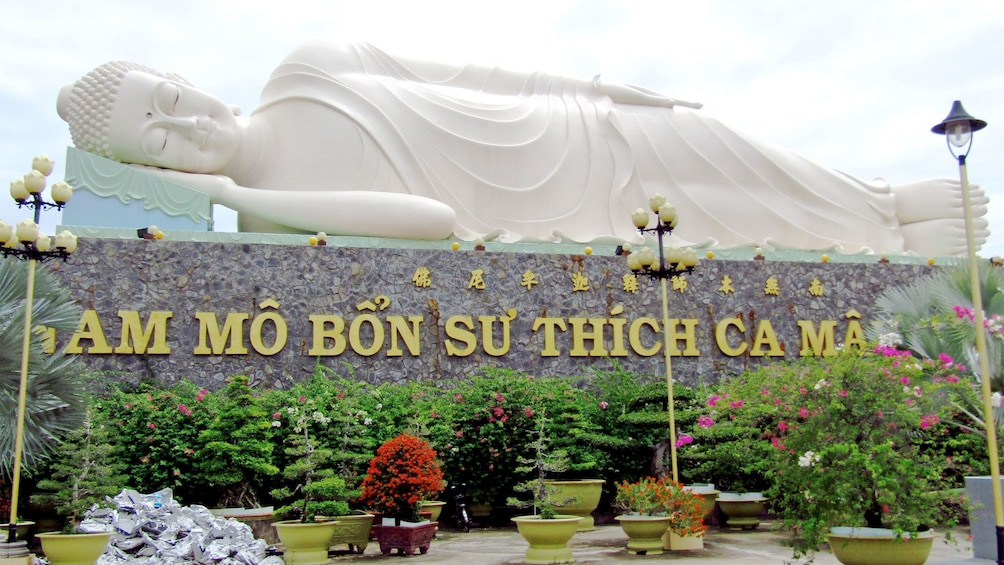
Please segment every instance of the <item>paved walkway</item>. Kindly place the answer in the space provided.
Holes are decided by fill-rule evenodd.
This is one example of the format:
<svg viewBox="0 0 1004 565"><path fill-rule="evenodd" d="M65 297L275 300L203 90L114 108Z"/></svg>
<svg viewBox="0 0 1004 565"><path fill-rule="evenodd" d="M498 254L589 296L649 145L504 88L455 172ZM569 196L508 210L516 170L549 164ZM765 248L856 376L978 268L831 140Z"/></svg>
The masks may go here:
<svg viewBox="0 0 1004 565"><path fill-rule="evenodd" d="M758 530L737 532L711 527L706 534L705 549L643 556L629 555L625 549L627 538L618 525L599 526L595 531L577 533L571 543L572 551L578 563L640 563L650 561L670 561L681 564L701 564L724 563L740 565L805 563L806 559L794 560L790 549L780 545L785 534L771 530L771 522L763 522ZM514 529L497 529L474 529L469 533L453 531L440 531L426 555L415 554L412 558L398 555L382 556L377 542L371 542L363 555L337 555L329 563L357 562L362 563L392 561L413 564L462 565L511 565L521 563L527 544ZM974 559L968 537L968 528L959 528L953 533L958 539L957 544L946 542L942 536L935 540L931 556L926 565L994 565L994 560ZM828 552L820 552L813 563L820 565L837 565L837 560Z"/></svg>

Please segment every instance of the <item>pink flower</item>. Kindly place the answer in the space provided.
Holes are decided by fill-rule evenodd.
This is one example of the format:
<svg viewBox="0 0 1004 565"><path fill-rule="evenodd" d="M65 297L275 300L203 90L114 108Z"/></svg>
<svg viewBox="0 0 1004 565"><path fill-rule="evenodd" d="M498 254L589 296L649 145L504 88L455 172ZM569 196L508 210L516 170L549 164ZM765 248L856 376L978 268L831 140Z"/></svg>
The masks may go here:
<svg viewBox="0 0 1004 565"><path fill-rule="evenodd" d="M940 420L938 416L934 414L930 415L926 415L921 418L920 425L921 429L927 429L937 424Z"/></svg>
<svg viewBox="0 0 1004 565"><path fill-rule="evenodd" d="M464 432L461 430L459 430L455 432L455 437L459 437L457 438L463 437Z"/></svg>
<svg viewBox="0 0 1004 565"><path fill-rule="evenodd" d="M799 407L798 412L799 416L803 419L807 418L809 414L808 410L804 407Z"/></svg>
<svg viewBox="0 0 1004 565"><path fill-rule="evenodd" d="M771 442L773 447L782 450L786 449L786 446L776 437L771 437Z"/></svg>
<svg viewBox="0 0 1004 565"><path fill-rule="evenodd" d="M151 429L151 430L156 428L156 426L151 422L150 421L147 425L148 428Z"/></svg>
<svg viewBox="0 0 1004 565"><path fill-rule="evenodd" d="M718 400L722 398L721 396L716 394L716 395L711 396L707 401L707 405L713 407L715 407Z"/></svg>
<svg viewBox="0 0 1004 565"><path fill-rule="evenodd" d="M532 418L534 414L533 408L529 407L524 407L524 416L527 418ZM604 403L601 403L601 408L605 408Z"/></svg>
<svg viewBox="0 0 1004 565"><path fill-rule="evenodd" d="M686 434L681 434L676 441L675 446L679 448L685 445L693 443L694 438Z"/></svg>
<svg viewBox="0 0 1004 565"><path fill-rule="evenodd" d="M205 389L201 389L196 395L196 399L198 402L202 402L209 391Z"/></svg>
<svg viewBox="0 0 1004 565"><path fill-rule="evenodd" d="M909 385L910 379L909 381L909 377L905 376L904 376L900 378L900 380L901 384L905 385Z"/></svg>
<svg viewBox="0 0 1004 565"><path fill-rule="evenodd" d="M608 403L605 401L601 401L599 404L599 408L602 410L604 410L608 407Z"/></svg>
<svg viewBox="0 0 1004 565"><path fill-rule="evenodd" d="M781 432L786 431L790 428L789 427L787 423L783 421L782 421L778 423L778 428Z"/></svg>
<svg viewBox="0 0 1004 565"><path fill-rule="evenodd" d="M945 377L945 381L949 383L955 383L959 382L959 378L955 375L953 374L954 375L949 375Z"/></svg>
<svg viewBox="0 0 1004 565"><path fill-rule="evenodd" d="M848 395L848 391L846 390L840 390L838 393L839 396L846 398Z"/></svg>
<svg viewBox="0 0 1004 565"><path fill-rule="evenodd" d="M302 403L306 401L306 400L305 396L300 396L298 400Z"/></svg>
<svg viewBox="0 0 1004 565"><path fill-rule="evenodd" d="M741 398L740 400L734 401L729 404L730 408L738 408L744 406L744 402Z"/></svg>
<svg viewBox="0 0 1004 565"><path fill-rule="evenodd" d="M281 414L280 412L276 412L272 414L272 418L274 419L278 419L281 418Z"/></svg>
<svg viewBox="0 0 1004 565"><path fill-rule="evenodd" d="M705 415L701 415L697 422L699 426L707 428L711 427L714 423L713 419Z"/></svg>
<svg viewBox="0 0 1004 565"><path fill-rule="evenodd" d="M501 395L502 394L496 392L495 394L496 400L497 402L501 402L500 403L505 401L505 397Z"/></svg>
<svg viewBox="0 0 1004 565"><path fill-rule="evenodd" d="M187 406L183 404L179 404L176 409L181 412L187 416L191 416L192 412Z"/></svg>

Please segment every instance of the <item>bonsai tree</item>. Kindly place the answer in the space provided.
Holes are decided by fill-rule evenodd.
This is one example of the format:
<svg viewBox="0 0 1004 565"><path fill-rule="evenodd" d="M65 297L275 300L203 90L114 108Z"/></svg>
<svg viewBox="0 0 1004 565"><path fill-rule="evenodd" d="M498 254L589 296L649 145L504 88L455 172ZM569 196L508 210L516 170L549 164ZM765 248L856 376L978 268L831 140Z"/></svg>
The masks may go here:
<svg viewBox="0 0 1004 565"><path fill-rule="evenodd" d="M248 376L240 375L232 378L222 394L211 396L216 412L207 429L200 434L199 439L204 444L198 452L198 470L209 486L220 489L219 504L223 507L260 507L257 491L265 477L277 474L279 470L273 462L272 426L266 412L260 405L250 386Z"/></svg>
<svg viewBox="0 0 1004 565"><path fill-rule="evenodd" d="M546 433L548 419L543 411L537 415L536 439L527 446L533 457L518 457L522 465L516 469L520 473L533 473L533 478L514 487L517 492L528 492L533 497L528 501L513 497L508 499L508 505L519 507L533 507L541 519L554 519L557 515L556 508L576 501L574 497L556 499L561 489L546 482L549 473L561 473L567 470L569 465L565 450L550 450L550 441Z"/></svg>
<svg viewBox="0 0 1004 565"><path fill-rule="evenodd" d="M314 407L311 402L305 400L303 406L287 408L287 413L292 421L292 433L287 439L289 445L284 452L294 459L282 470L283 477L296 485L292 487L285 486L272 490L271 494L279 500L291 500L287 504L275 510L274 515L281 519L298 519L302 522L312 521L318 516L335 516L349 514L345 481L340 477L334 476L334 470L326 467L332 459L332 450L320 446L312 430L312 425L326 426L331 420Z"/></svg>
<svg viewBox="0 0 1004 565"><path fill-rule="evenodd" d="M106 499L117 495L125 485L124 466L116 462L112 456L115 449L108 441L108 435L103 426L88 419L81 428L71 431L57 447L57 453L50 465L50 478L40 480L37 485L41 492L31 495L31 502L38 504L53 504L58 513L68 516L67 525L72 526L91 506L106 504Z"/></svg>
<svg viewBox="0 0 1004 565"><path fill-rule="evenodd" d="M363 480L361 501L369 508L398 521L419 521L419 513L422 501L434 499L444 487L443 474L438 463L435 450L424 440L408 434L400 434L380 446L370 463L367 475Z"/></svg>

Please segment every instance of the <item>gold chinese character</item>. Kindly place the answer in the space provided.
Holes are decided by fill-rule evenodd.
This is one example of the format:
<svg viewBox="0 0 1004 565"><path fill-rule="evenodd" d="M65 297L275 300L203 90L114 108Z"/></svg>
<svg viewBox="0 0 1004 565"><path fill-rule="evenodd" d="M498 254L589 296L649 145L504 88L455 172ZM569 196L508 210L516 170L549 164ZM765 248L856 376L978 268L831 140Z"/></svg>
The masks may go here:
<svg viewBox="0 0 1004 565"><path fill-rule="evenodd" d="M523 273L521 282L520 284L525 287L528 291L532 289L532 285L539 284L539 281L531 270L528 270Z"/></svg>
<svg viewBox="0 0 1004 565"><path fill-rule="evenodd" d="M483 278L484 271L481 269L472 270L470 280L467 289L473 288L481 290L486 288L486 284Z"/></svg>
<svg viewBox="0 0 1004 565"><path fill-rule="evenodd" d="M678 291L682 294L687 289L688 283L686 277L678 275L671 278L672 288L674 291Z"/></svg>
<svg viewBox="0 0 1004 565"><path fill-rule="evenodd" d="M823 286L821 282L818 278L814 278L811 283L809 287L809 293L814 296L822 296L824 292Z"/></svg>
<svg viewBox="0 0 1004 565"><path fill-rule="evenodd" d="M624 291L632 293L636 293L639 289L639 285L637 275L630 273L623 275L622 280L622 287Z"/></svg>
<svg viewBox="0 0 1004 565"><path fill-rule="evenodd" d="M736 292L733 286L733 282L730 276L724 275L722 279L719 291L726 294Z"/></svg>
<svg viewBox="0 0 1004 565"><path fill-rule="evenodd" d="M590 289L588 277L586 277L582 272L577 272L572 275L573 291L586 291Z"/></svg>
<svg viewBox="0 0 1004 565"><path fill-rule="evenodd" d="M425 267L419 267L415 272L413 276L412 281L417 288L427 288L431 286L431 275L429 269Z"/></svg>
<svg viewBox="0 0 1004 565"><path fill-rule="evenodd" d="M772 276L767 279L764 289L764 294L766 295L779 296L779 284L777 278L774 276Z"/></svg>

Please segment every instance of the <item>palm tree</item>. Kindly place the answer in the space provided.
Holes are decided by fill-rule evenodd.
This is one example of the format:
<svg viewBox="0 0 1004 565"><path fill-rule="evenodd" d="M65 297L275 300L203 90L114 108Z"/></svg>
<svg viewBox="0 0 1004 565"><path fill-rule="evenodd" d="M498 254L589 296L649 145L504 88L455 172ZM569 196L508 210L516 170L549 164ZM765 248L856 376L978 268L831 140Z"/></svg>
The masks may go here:
<svg viewBox="0 0 1004 565"><path fill-rule="evenodd" d="M46 353L46 335L41 331L35 331L30 342L22 469L28 476L52 454L66 432L83 426L86 416L86 389L82 378L83 366L77 359L62 352ZM28 265L20 260L0 260L0 475L6 479L12 478L23 338ZM75 331L82 309L73 299L71 292L46 269L38 268L35 281L32 322L35 328L43 326L61 331Z"/></svg>
<svg viewBox="0 0 1004 565"><path fill-rule="evenodd" d="M958 309L973 309L968 263L961 261L956 264L906 286L888 288L876 302L879 319L866 330L868 337L882 341L883 335L897 334L902 340L900 345L922 357L936 359L942 354L947 354L955 361L965 364L978 374L979 366L975 348L975 328L971 320L959 314ZM1004 321L1004 269L983 260L978 266L984 317L990 331L987 341L987 358L992 390L1004 393L1004 330L997 329ZM979 423L980 398L975 394L964 399L963 411ZM1004 429L1004 409L996 408L994 413L998 428Z"/></svg>

